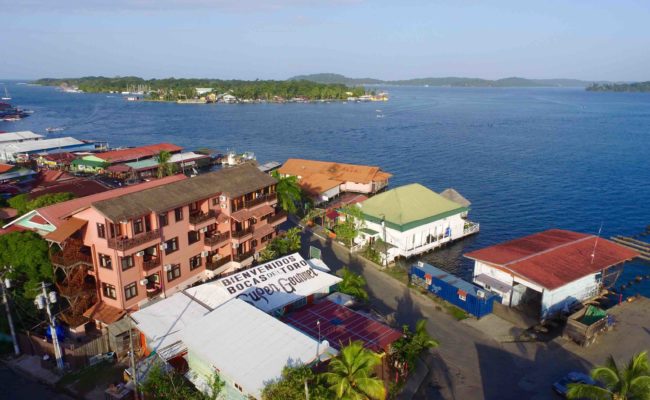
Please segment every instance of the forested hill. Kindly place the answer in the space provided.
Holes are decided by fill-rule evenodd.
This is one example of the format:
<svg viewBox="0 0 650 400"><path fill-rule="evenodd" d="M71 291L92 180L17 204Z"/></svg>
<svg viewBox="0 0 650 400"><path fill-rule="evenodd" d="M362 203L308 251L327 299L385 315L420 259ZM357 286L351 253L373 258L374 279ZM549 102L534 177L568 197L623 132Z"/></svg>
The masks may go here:
<svg viewBox="0 0 650 400"><path fill-rule="evenodd" d="M260 99L269 100L276 96L288 99L296 97L305 97L311 99L345 99L350 96L350 91L354 97L362 95L366 92L363 87L348 87L344 84L332 83L320 83L306 80L300 81L285 81L263 80L247 81L239 80L197 79L178 79L174 78L145 80L139 77L113 77L91 76L90 77L57 79L51 78L39 79L33 83L49 86L76 87L85 92L94 93L108 92L139 91L150 93L150 96L162 100L175 100L180 97L190 98L196 96L196 88L210 88L216 94L229 93L241 99Z"/></svg>
<svg viewBox="0 0 650 400"><path fill-rule="evenodd" d="M599 84L595 83L586 88L589 91L601 91L624 92L650 92L650 80L645 82L627 83L622 83L616 84L612 83L606 84Z"/></svg>
<svg viewBox="0 0 650 400"><path fill-rule="evenodd" d="M452 77L428 78L419 78L404 80L382 80L370 78L350 78L339 74L326 73L301 75L290 78L290 80L306 80L321 83L336 83L348 85L364 85L379 84L413 86L440 86L463 87L588 87L593 82L571 79L530 79L515 77L506 78L495 80L491 80L476 78Z"/></svg>

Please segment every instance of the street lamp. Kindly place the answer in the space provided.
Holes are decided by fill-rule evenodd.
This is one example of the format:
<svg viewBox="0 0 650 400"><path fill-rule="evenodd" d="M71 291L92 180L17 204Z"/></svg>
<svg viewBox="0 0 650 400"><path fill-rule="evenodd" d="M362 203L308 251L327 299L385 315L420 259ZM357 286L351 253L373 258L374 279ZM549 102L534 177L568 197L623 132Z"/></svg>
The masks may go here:
<svg viewBox="0 0 650 400"><path fill-rule="evenodd" d="M42 281L41 285L42 289L42 294L39 294L35 300L36 307L40 310L46 309L48 317L50 332L52 336L54 351L58 370L63 370L64 367L62 354L59 344L57 332L56 333L55 319L50 310L50 305L56 303L57 299L56 292L52 291L48 293L46 289L49 285Z"/></svg>
<svg viewBox="0 0 650 400"><path fill-rule="evenodd" d="M20 351L13 322L12 316L8 299L8 290L11 286L11 281L7 278L3 279L0 279L0 284L2 291L3 301L5 305L6 313L14 348L15 355L18 356L20 355ZM5 267L5 271L11 271L11 265L9 268Z"/></svg>

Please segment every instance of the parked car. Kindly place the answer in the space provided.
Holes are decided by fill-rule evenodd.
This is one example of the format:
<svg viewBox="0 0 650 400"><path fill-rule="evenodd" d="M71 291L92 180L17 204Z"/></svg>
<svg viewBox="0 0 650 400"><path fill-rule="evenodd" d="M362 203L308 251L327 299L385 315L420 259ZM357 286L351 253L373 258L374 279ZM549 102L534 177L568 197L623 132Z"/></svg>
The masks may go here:
<svg viewBox="0 0 650 400"><path fill-rule="evenodd" d="M568 385L572 383L580 383L592 385L596 385L596 381L593 380L589 375L579 372L570 372L565 376L561 379L553 384L553 389L561 396L566 398L568 390Z"/></svg>

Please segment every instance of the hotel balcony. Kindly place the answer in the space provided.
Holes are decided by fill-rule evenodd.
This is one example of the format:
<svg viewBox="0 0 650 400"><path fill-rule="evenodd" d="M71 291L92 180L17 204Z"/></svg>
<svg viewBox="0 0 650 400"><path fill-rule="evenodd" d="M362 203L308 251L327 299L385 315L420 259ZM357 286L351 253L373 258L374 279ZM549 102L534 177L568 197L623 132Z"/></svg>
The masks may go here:
<svg viewBox="0 0 650 400"><path fill-rule="evenodd" d="M279 224L285 222L287 219L287 213L283 211L279 211L275 214L271 216L267 220L269 224Z"/></svg>
<svg viewBox="0 0 650 400"><path fill-rule="evenodd" d="M271 193L269 194L264 194L250 200L246 200L242 203L239 203L237 206L233 205L232 210L234 212L242 209L255 207L259 205L271 202L277 200L277 193Z"/></svg>
<svg viewBox="0 0 650 400"><path fill-rule="evenodd" d="M225 233L219 233L213 234L210 236L205 235L204 241L204 245L210 249L211 249L224 243L230 239L228 232L223 232Z"/></svg>
<svg viewBox="0 0 650 400"><path fill-rule="evenodd" d="M206 262L206 269L212 271L214 271L223 266L227 264L231 261L231 257L229 256L225 256L218 260L217 260L210 262Z"/></svg>
<svg viewBox="0 0 650 400"><path fill-rule="evenodd" d="M131 238L118 238L108 239L108 247L120 251L125 251L133 248L139 246L146 244L153 241L160 241L160 234L158 228L148 232L141 233Z"/></svg>
<svg viewBox="0 0 650 400"><path fill-rule="evenodd" d="M251 257L253 257L256 251L255 249L240 254L236 254L233 256L233 260L240 263Z"/></svg>
<svg viewBox="0 0 650 400"><path fill-rule="evenodd" d="M210 210L206 213L200 212L191 213L189 217L190 229L194 230L198 230L201 228L216 222L216 213L214 210Z"/></svg>
<svg viewBox="0 0 650 400"><path fill-rule="evenodd" d="M143 259L142 264L143 269L144 271L148 271L150 270L161 266L161 258L159 257L152 257L148 259Z"/></svg>
<svg viewBox="0 0 650 400"><path fill-rule="evenodd" d="M247 228L235 231L232 231L231 234L232 238L241 241L252 235L254 229L252 225Z"/></svg>

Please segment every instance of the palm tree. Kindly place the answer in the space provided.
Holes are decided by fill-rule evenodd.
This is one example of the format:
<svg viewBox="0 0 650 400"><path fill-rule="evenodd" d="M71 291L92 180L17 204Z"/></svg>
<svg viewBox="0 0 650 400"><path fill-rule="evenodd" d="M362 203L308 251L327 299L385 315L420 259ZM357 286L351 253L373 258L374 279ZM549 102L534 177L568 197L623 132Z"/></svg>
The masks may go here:
<svg viewBox="0 0 650 400"><path fill-rule="evenodd" d="M156 155L155 159L158 164L157 177L160 178L167 176L173 175L175 172L175 164L170 162L172 156L169 151L162 150Z"/></svg>
<svg viewBox="0 0 650 400"><path fill-rule="evenodd" d="M426 320L422 319L417 321L416 325L415 330L412 337L412 342L415 348L420 349L420 351L431 348L435 348L439 346L439 342L429 335L426 329Z"/></svg>
<svg viewBox="0 0 650 400"><path fill-rule="evenodd" d="M597 400L605 399L618 400L645 400L650 399L650 366L647 353L644 351L634 356L621 371L612 356L609 357L605 365L594 368L591 372L591 377L595 380L602 383L604 387L580 383L568 385L567 397L571 399L585 398Z"/></svg>
<svg viewBox="0 0 650 400"><path fill-rule="evenodd" d="M323 373L322 376L329 385L329 389L334 393L337 399L355 400L378 399L384 399L386 395L386 391L383 382L374 375L374 368L381 363L380 357L376 354L369 350L365 349L360 341L355 341L342 348L339 356L331 361L328 367L328 372Z"/></svg>
<svg viewBox="0 0 650 400"><path fill-rule="evenodd" d="M299 251L301 247L301 236L300 238L301 228L295 227L288 230L285 235L285 239L286 239L289 252Z"/></svg>
<svg viewBox="0 0 650 400"><path fill-rule="evenodd" d="M276 191L279 203L281 208L288 213L294 214L298 211L296 204L300 203L302 195L301 189L298 183L297 177L293 176L283 177L276 171L271 174L278 182L276 186Z"/></svg>
<svg viewBox="0 0 650 400"><path fill-rule="evenodd" d="M342 293L350 295L356 298L356 299L364 302L368 300L369 296L365 288L366 284L365 280L362 276L351 271L348 267L343 267L341 276L342 280L338 285L338 290Z"/></svg>

